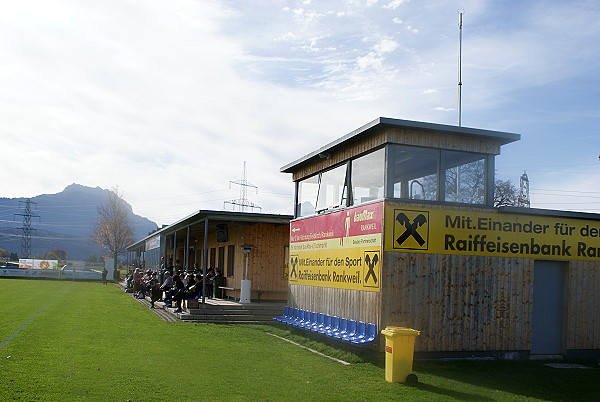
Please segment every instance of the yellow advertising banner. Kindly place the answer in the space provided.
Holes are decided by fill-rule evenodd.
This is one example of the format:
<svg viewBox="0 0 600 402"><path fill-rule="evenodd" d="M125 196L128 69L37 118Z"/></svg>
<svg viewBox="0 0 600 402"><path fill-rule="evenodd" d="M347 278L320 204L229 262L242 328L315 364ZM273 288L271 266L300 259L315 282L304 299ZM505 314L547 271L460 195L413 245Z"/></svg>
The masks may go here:
<svg viewBox="0 0 600 402"><path fill-rule="evenodd" d="M391 206L385 208L385 230L384 251L419 252L441 254L473 255L561 260L577 260L600 261L600 221L581 219L518 214L508 214L496 212L475 212L451 210L425 209L415 209Z"/></svg>
<svg viewBox="0 0 600 402"><path fill-rule="evenodd" d="M289 283L313 286L380 292L381 280L382 246L383 202L294 221L290 224L290 242L288 272Z"/></svg>
<svg viewBox="0 0 600 402"><path fill-rule="evenodd" d="M353 248L346 249L322 250L318 252L302 252L290 255L289 283L325 287L360 290L380 291L381 253L381 248Z"/></svg>

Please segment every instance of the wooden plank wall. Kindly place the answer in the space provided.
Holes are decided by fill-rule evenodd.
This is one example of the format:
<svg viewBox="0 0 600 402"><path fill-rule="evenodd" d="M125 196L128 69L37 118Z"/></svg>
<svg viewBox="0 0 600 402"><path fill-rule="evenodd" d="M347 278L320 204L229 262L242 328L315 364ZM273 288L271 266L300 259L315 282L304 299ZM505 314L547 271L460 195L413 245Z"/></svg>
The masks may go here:
<svg viewBox="0 0 600 402"><path fill-rule="evenodd" d="M327 314L334 315L345 318L359 320L377 324L379 329L379 316L381 309L381 294L377 292L362 291L301 285L289 284L288 305L292 307Z"/></svg>
<svg viewBox="0 0 600 402"><path fill-rule="evenodd" d="M429 352L446 351L530 350L533 260L510 258L387 252L384 256L382 314L382 326L405 326L422 331L415 345L415 350Z"/></svg>
<svg viewBox="0 0 600 402"><path fill-rule="evenodd" d="M452 133L448 134L412 129L401 129L389 128L384 131L388 142L431 148L483 153L496 155L500 154L500 143L496 140L478 137L457 135Z"/></svg>
<svg viewBox="0 0 600 402"><path fill-rule="evenodd" d="M600 264L586 261L569 261L566 276L565 314L566 322L564 330L566 334L566 349L600 349Z"/></svg>
<svg viewBox="0 0 600 402"><path fill-rule="evenodd" d="M289 246L289 225L279 225L263 223L246 223L238 222L232 223L228 222L228 242L216 242L216 233L209 233L208 244L208 267L211 267L210 260L210 248L216 248L216 263L218 263L218 247L225 247L225 268L223 272L226 277L226 286L239 289L245 272L245 257L241 244L251 244L257 247L251 251L249 261L249 277L252 281L252 290L275 291L279 293L272 293L266 292L260 296L261 300L279 300L286 299L287 279L284 275L285 260L284 253L284 248ZM234 264L234 275L230 277L227 267L229 263L228 258L228 248L231 244L235 247ZM202 248L203 240L200 236L199 243L199 249L197 255L198 261L202 261ZM230 296L239 297L239 291ZM252 293L252 298L256 297L256 293Z"/></svg>
<svg viewBox="0 0 600 402"><path fill-rule="evenodd" d="M285 275L285 247L289 247L289 225L277 225L262 223L246 226L244 235L243 242L258 246L251 251L249 261L249 272L253 290L276 291L282 291L285 293L270 293L266 292L261 296L261 300L279 300L286 299L287 283L288 281ZM239 259L243 262L243 252Z"/></svg>

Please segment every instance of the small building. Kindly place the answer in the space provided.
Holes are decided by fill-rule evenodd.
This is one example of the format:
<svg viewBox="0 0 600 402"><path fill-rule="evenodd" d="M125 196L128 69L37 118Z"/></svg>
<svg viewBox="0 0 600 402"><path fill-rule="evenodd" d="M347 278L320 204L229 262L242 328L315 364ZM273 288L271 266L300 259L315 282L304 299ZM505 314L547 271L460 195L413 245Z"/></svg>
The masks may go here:
<svg viewBox="0 0 600 402"><path fill-rule="evenodd" d="M291 173L295 186L295 213L290 225L290 265L288 300L291 307L377 324L379 330L389 326L409 327L422 331L414 346L420 356L455 355L532 356L537 355L600 356L600 215L526 208L493 207L495 158L503 146L519 140L518 134L385 118L379 118L339 139L281 168L283 173ZM385 345L380 336L377 345L381 351Z"/></svg>
<svg viewBox="0 0 600 402"><path fill-rule="evenodd" d="M287 266L289 243L289 222L292 216L271 214L201 210L196 213L162 228L128 247L130 264L143 266L147 269L159 271L161 266L161 257L174 271L193 272L202 272L209 269L220 270L225 279L224 287L231 288L225 291L224 297L240 298L241 281L246 278L251 280L252 287L251 300L285 300L287 291ZM243 246L249 251L247 262Z"/></svg>

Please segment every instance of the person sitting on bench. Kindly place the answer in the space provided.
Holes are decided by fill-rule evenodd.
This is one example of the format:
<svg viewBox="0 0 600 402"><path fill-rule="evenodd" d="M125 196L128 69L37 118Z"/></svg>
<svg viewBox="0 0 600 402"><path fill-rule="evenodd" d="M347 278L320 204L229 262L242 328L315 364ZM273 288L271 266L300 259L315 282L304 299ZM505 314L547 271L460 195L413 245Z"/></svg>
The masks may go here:
<svg viewBox="0 0 600 402"><path fill-rule="evenodd" d="M200 292L202 288L202 284L200 280L199 280L193 285L187 289L181 290L174 295L173 300L176 304L176 309L173 311L176 313L182 312L181 304L183 299L193 299L197 297Z"/></svg>

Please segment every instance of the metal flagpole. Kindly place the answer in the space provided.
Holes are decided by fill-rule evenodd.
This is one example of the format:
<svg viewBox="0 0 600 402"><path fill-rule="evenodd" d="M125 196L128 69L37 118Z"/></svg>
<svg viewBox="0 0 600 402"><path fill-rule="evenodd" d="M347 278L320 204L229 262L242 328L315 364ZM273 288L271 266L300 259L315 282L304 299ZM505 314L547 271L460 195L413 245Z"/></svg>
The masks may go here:
<svg viewBox="0 0 600 402"><path fill-rule="evenodd" d="M459 48L458 71L458 126L461 127L462 123L462 36L463 18L464 10L460 9L462 10L458 10L459 16Z"/></svg>

